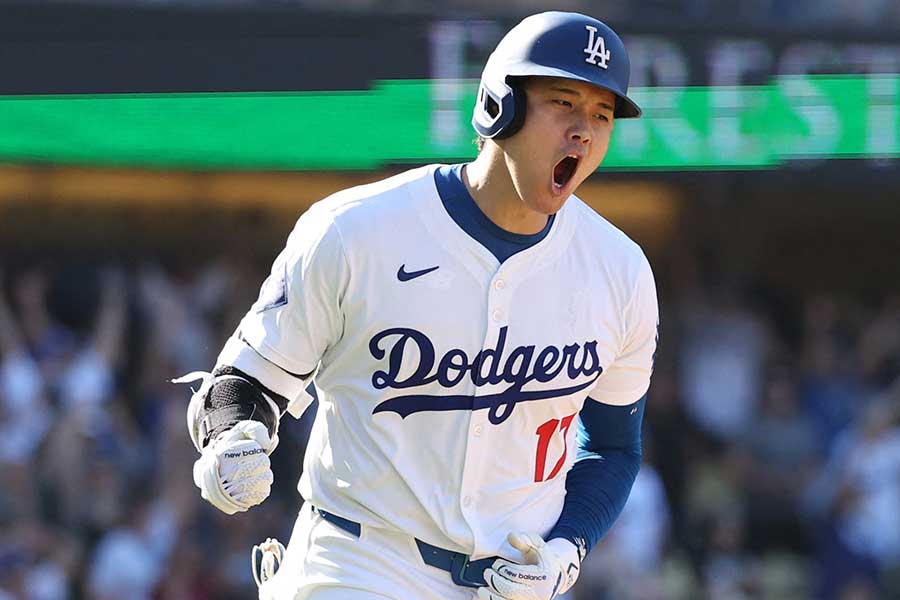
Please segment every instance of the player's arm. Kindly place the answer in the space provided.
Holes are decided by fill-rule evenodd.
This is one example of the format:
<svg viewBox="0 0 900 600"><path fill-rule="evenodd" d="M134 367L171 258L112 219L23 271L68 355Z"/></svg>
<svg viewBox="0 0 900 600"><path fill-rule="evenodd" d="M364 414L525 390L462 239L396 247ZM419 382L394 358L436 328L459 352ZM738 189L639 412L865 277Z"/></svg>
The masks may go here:
<svg viewBox="0 0 900 600"><path fill-rule="evenodd" d="M581 560L596 545L617 519L627 500L641 464L641 430L646 399L658 343L658 308L655 284L649 264L644 258L625 312L625 337L617 359L597 382L580 413L577 434L578 453L576 461L566 478L566 497L560 518L548 537L565 540L578 547Z"/></svg>
<svg viewBox="0 0 900 600"><path fill-rule="evenodd" d="M578 440L579 454L566 479L566 496L560 517L545 541L538 534L510 534L509 543L524 555L524 565L498 559L484 575L488 586L478 596L484 600L503 600L511 598L538 598L549 600L571 588L577 580L582 560L609 529L621 512L630 493L641 463L641 446L640 433L646 396L631 405L615 406L588 399L579 416ZM532 588L533 596L525 593L524 587Z"/></svg>
<svg viewBox="0 0 900 600"><path fill-rule="evenodd" d="M259 296L221 352L212 373L195 372L175 382L201 381L190 402L187 419L190 436L201 456L194 466L194 479L204 499L228 514L245 510L263 501L270 492L272 476L268 455L277 447L280 420L286 411L299 418L312 399L305 391L325 350L337 341L342 330L340 299L347 283L349 271L339 234L329 212L314 207L301 217L263 285Z"/></svg>
<svg viewBox="0 0 900 600"><path fill-rule="evenodd" d="M624 338L617 359L604 373L580 412L577 437L578 451L576 462L566 476L566 495L559 519L545 540L536 535L512 534L509 542L522 552L528 564L521 565L501 560L484 574L489 586L479 591L479 597L491 600L518 597L552 598L571 588L579 575L581 562L617 519L627 500L641 464L641 427L657 343L658 313L655 285L649 265L644 260L625 311ZM534 596L522 596L522 586L533 588Z"/></svg>
<svg viewBox="0 0 900 600"><path fill-rule="evenodd" d="M580 414L577 435L579 452L575 463L566 478L566 498L560 518L548 537L567 540L577 547L582 559L608 531L623 509L641 465L641 427L646 400L646 395L633 404L624 406L608 405L589 398Z"/></svg>
<svg viewBox="0 0 900 600"><path fill-rule="evenodd" d="M216 367L203 381L208 389L202 394L195 394L195 405L189 412L190 431L192 440L200 451L221 434L241 421L252 420L265 424L270 439L274 441L269 452L277 445L278 428L281 417L289 411L298 418L313 399L305 392L305 388L312 379L313 373L299 374L290 373L263 357L246 341L239 329L227 342L218 358Z"/></svg>
<svg viewBox="0 0 900 600"><path fill-rule="evenodd" d="M278 431L280 420L290 405L296 405L305 394L302 387L312 375L298 377L288 376L290 385L271 376L271 371L278 368L254 352L238 335L227 343L217 367L210 373L192 374L178 381L182 382L196 376L203 382L191 399L187 416L190 437L201 456L194 464L194 478L203 498L227 514L244 511L268 498L273 478L268 456L278 444ZM232 363L238 363L253 374L221 360L230 356ZM301 406L291 406L301 411L309 404L304 399ZM242 347L247 356L235 352L235 347ZM292 402L284 394L293 397Z"/></svg>
<svg viewBox="0 0 900 600"><path fill-rule="evenodd" d="M566 479L567 492L562 514L548 537L565 539L582 548L582 556L591 550L609 529L622 511L640 467L641 459L641 428L648 389L658 342L658 309L655 285L649 264L644 261L628 304L624 312L626 336L619 355L592 391L580 414L577 434L578 456Z"/></svg>

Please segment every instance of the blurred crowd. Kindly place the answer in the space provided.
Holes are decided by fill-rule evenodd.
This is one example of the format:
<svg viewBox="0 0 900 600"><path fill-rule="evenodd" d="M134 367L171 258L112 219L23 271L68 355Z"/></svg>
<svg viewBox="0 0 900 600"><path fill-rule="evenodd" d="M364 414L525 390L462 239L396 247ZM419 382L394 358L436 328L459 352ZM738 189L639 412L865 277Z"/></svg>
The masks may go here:
<svg viewBox="0 0 900 600"><path fill-rule="evenodd" d="M900 296L882 297L869 302L828 293L790 301L722 277L705 277L692 267L657 264L663 322L660 352L649 397L644 436L644 464L622 517L586 563L574 600L798 598L870 599L900 597ZM210 369L221 346L254 298L269 266L223 257L190 267L145 263L123 266L36 261L0 272L0 519L0 599L55 600L82 598L110 600L249 598L255 594L248 561L251 545L271 535L287 541L301 500L295 488L310 420L286 420L273 461L276 481L271 498L248 513L227 517L202 501L190 478L195 454L184 423L189 390L167 381L189 371Z"/></svg>
<svg viewBox="0 0 900 600"><path fill-rule="evenodd" d="M0 473L0 598L34 599L93 598L105 600L248 598L255 588L249 567L249 547L270 534L287 540L301 499L295 490L306 431L300 426L287 427L273 461L278 477L272 498L251 513L228 518L200 500L190 473L197 454L186 434L185 410L191 391L167 381L191 370L209 370L223 342L255 297L261 272L242 265L216 263L181 277L176 270L145 266L130 270L79 265L36 264L6 275L0 310Z"/></svg>

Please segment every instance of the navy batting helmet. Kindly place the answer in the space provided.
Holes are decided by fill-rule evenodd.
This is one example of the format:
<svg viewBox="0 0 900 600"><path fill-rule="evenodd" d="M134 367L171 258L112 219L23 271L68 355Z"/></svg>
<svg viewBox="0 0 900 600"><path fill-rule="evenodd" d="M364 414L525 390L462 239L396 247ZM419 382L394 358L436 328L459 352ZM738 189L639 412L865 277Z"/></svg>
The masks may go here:
<svg viewBox="0 0 900 600"><path fill-rule="evenodd" d="M524 120L526 102L523 91L517 88L515 78L531 76L547 76L583 81L611 91L617 96L615 118L633 118L641 116L641 109L627 95L630 65L625 47L616 33L601 21L581 14L561 12L544 12L526 18L505 35L489 58L483 72L473 116L472 123L479 135L485 138L499 139L511 136L520 128Z"/></svg>

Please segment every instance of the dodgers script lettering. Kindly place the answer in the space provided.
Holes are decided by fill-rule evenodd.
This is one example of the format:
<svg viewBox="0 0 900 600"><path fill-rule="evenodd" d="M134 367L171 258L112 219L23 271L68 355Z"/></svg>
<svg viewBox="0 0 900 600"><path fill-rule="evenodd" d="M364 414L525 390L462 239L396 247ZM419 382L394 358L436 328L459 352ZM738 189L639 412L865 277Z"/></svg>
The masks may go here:
<svg viewBox="0 0 900 600"><path fill-rule="evenodd" d="M415 412L489 409L489 422L499 425L510 416L517 403L541 400L573 394L590 387L603 371L597 352L597 341L569 344L561 348L549 345L539 350L533 345L515 347L508 352L506 346L508 327L502 327L493 348L484 349L470 358L463 349L452 348L437 359L433 343L426 334L412 328L391 328L380 332L370 339L369 351L376 360L388 359L387 369L374 371L371 384L377 389L405 389L436 383L449 390L468 377L476 387L506 383L511 385L499 393L479 396L465 395L432 395L416 394L396 396L378 404L372 413L395 412L404 418ZM568 380L569 384L581 379L581 383L550 389L522 390L530 382L546 383L558 379ZM404 354L408 348L416 351L418 363L408 376L400 378Z"/></svg>

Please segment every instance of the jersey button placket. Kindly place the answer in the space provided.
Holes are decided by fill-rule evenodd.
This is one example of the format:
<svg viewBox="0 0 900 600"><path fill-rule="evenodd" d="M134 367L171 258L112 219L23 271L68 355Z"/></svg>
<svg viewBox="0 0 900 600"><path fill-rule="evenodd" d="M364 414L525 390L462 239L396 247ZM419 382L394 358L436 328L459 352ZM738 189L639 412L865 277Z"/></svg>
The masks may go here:
<svg viewBox="0 0 900 600"><path fill-rule="evenodd" d="M489 295L489 301L491 318L494 322L502 326L505 322L507 315L506 305L508 300L505 292L507 285L504 279L498 275L494 280L491 287L491 291ZM489 330L492 329L489 325Z"/></svg>
<svg viewBox="0 0 900 600"><path fill-rule="evenodd" d="M459 499L463 516L469 524L476 539L479 538L479 516L475 506L477 494L482 476L481 468L486 450L485 446L488 442L485 435L485 425L488 412L484 409L472 411L470 416L466 454L466 459ZM479 387L476 391L476 397L488 393Z"/></svg>
<svg viewBox="0 0 900 600"><path fill-rule="evenodd" d="M492 429L488 422L488 409L484 408L472 412L467 447L467 458L462 489L459 494L462 511L473 530L477 542L481 537L480 523L478 523L479 512L476 510L478 494L472 492L482 488L483 469L487 464L483 457L492 454L491 444L497 441L492 435ZM495 349L502 328L508 324L508 282L498 275L489 284L487 291L487 319L482 349ZM495 394L503 390L503 384L493 385L487 383L475 390L476 397Z"/></svg>

